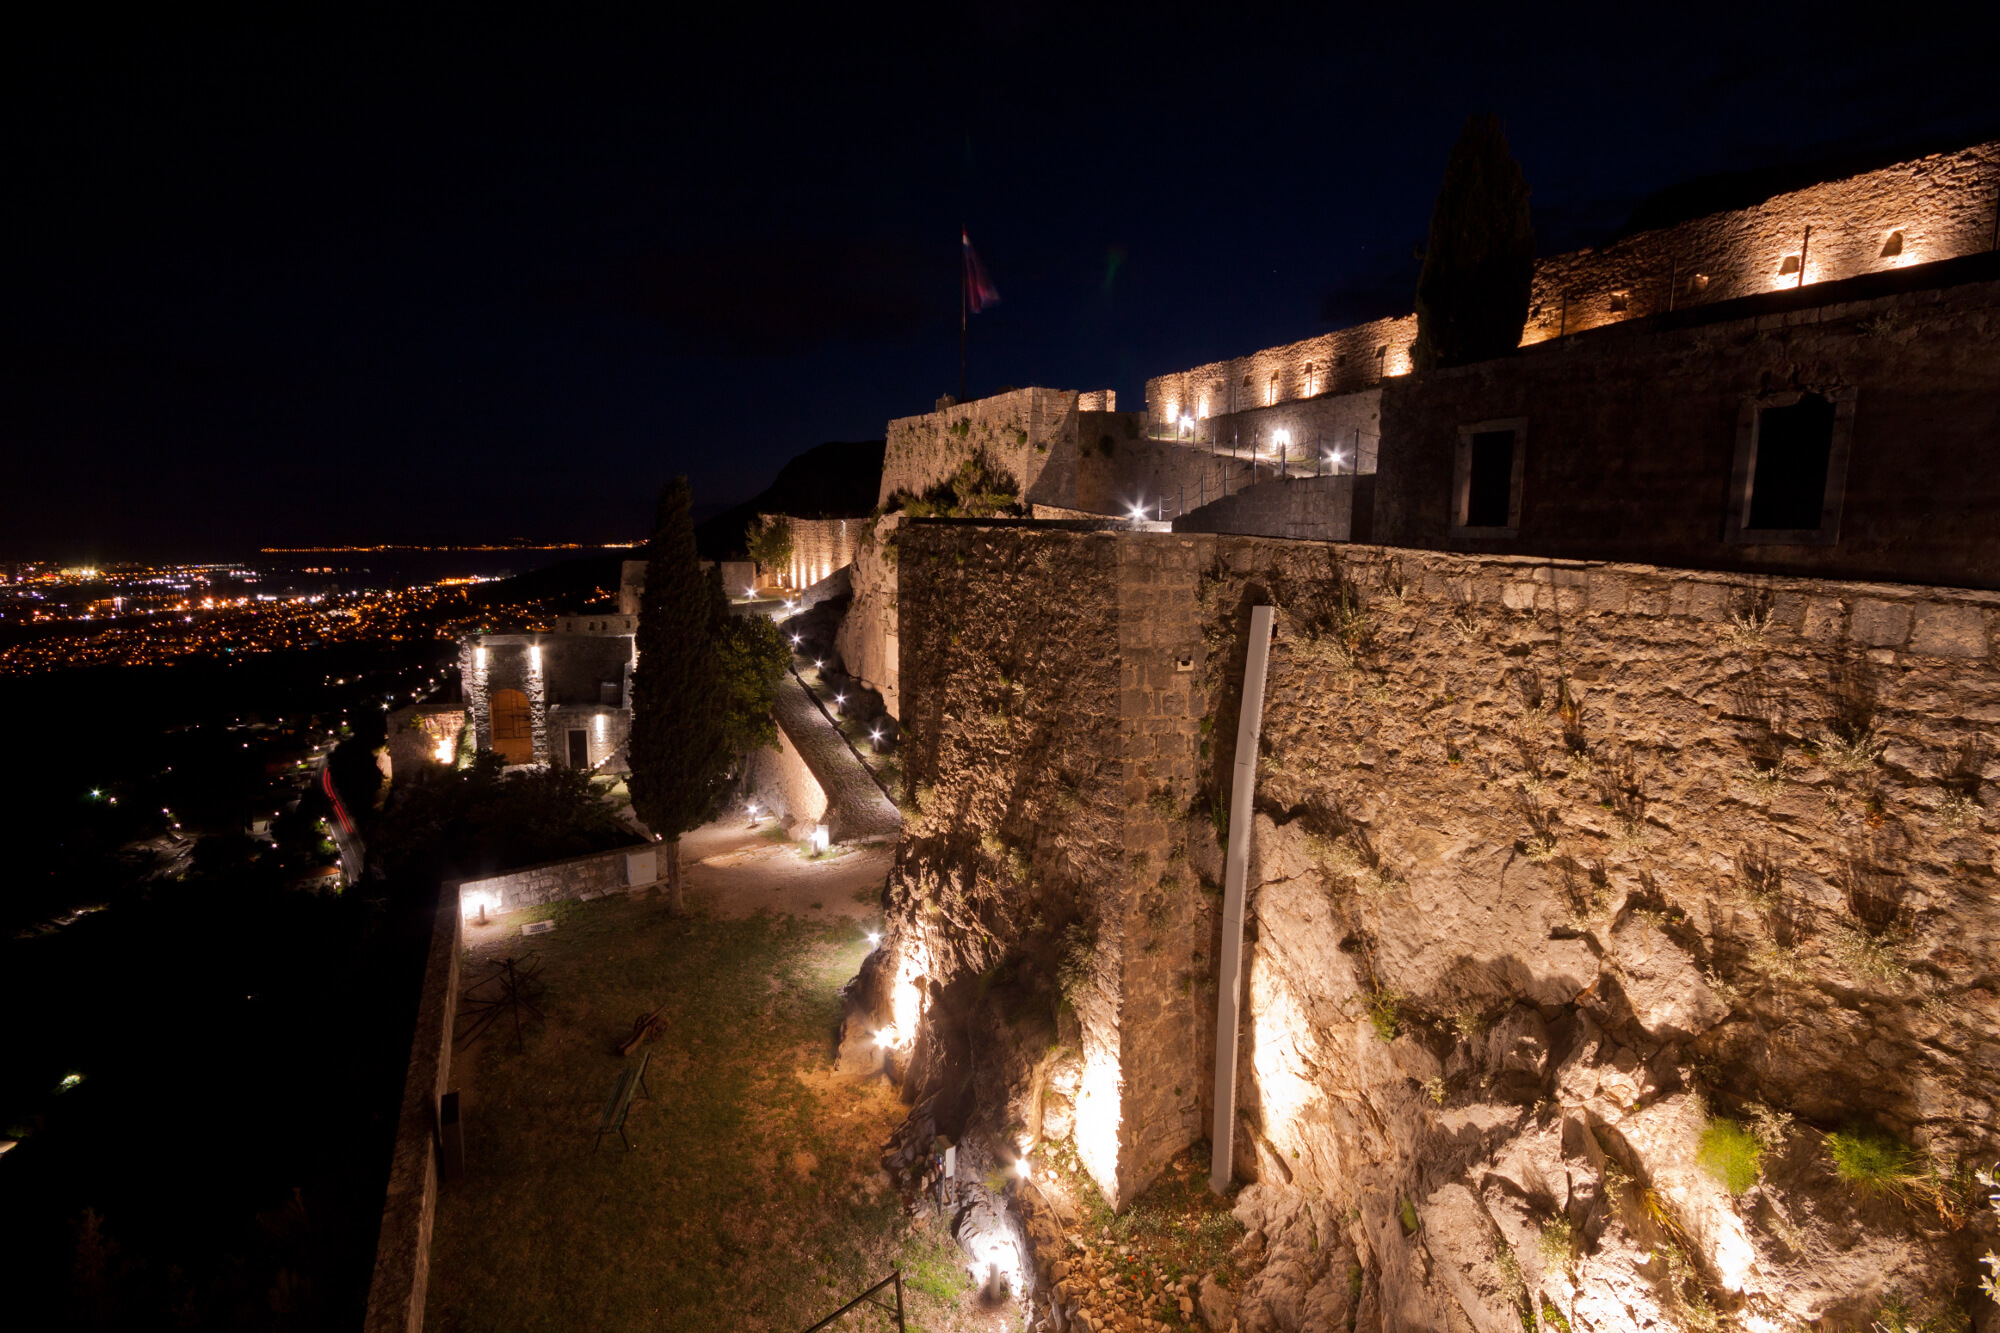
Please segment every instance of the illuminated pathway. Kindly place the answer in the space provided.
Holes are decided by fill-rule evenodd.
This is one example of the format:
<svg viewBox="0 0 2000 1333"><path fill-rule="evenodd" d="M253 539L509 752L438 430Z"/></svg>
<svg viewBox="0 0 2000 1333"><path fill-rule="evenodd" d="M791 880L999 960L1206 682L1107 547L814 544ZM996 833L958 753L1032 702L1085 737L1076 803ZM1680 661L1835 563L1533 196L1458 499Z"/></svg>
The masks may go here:
<svg viewBox="0 0 2000 1333"><path fill-rule="evenodd" d="M774 717L828 797L827 821L835 840L851 842L865 838L893 837L900 830L900 815L797 678L788 673L779 683Z"/></svg>

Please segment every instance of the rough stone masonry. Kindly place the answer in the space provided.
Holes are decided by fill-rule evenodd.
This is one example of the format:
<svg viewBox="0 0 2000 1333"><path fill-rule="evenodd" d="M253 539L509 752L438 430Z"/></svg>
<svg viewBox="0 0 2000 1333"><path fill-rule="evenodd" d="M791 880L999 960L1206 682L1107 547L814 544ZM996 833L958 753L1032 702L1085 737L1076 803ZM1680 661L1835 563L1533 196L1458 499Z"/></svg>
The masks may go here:
<svg viewBox="0 0 2000 1333"><path fill-rule="evenodd" d="M1992 1226L1956 1178L2000 1152L2000 898L1994 860L2000 594L1193 534L1075 532L1024 524L913 521L898 536L910 819L889 889L891 928L864 987L906 1045L906 1094L951 1122L1031 1141L1069 1140L1110 1201L1122 1207L1206 1127L1225 790L1250 605L1279 607L1260 762L1236 1158L1255 1183L1238 1208L1256 1229L1239 1284L1202 1300L1243 1329L1589 1328L1866 1326L1885 1310L1996 1312L1971 1286ZM1903 1144L1902 1183L1869 1190L1835 1172L1826 1136L1859 1126ZM1758 1131L1755 1181L1726 1183L1700 1163L1718 1120Z"/></svg>

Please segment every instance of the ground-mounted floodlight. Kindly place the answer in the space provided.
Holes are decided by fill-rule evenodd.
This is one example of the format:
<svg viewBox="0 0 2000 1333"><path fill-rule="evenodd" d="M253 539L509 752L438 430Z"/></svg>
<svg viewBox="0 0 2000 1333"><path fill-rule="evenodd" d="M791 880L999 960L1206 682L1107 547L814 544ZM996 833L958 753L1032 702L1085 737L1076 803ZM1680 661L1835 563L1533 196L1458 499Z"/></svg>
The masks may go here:
<svg viewBox="0 0 2000 1333"><path fill-rule="evenodd" d="M809 836L809 847L813 854L822 854L830 848L830 836L828 824L820 823L815 826Z"/></svg>

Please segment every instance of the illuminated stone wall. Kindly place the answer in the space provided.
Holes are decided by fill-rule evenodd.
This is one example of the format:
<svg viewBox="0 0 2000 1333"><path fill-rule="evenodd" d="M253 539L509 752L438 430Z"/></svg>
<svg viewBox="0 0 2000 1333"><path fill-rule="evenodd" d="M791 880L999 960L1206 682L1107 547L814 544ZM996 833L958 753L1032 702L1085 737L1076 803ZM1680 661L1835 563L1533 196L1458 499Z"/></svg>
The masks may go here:
<svg viewBox="0 0 2000 1333"><path fill-rule="evenodd" d="M807 588L853 562L856 540L865 523L859 519L818 519L784 518L792 533L793 555L788 568L779 574L775 586L794 591ZM768 525L779 516L759 514L759 520ZM762 571L765 578L769 579L770 571Z"/></svg>
<svg viewBox="0 0 2000 1333"><path fill-rule="evenodd" d="M884 502L899 491L917 496L950 478L962 462L983 451L993 464L1013 477L1024 501L1068 507L1074 504L1078 392L1029 387L888 423L880 498Z"/></svg>
<svg viewBox="0 0 2000 1333"><path fill-rule="evenodd" d="M1074 1139L1084 1163L1110 1197L1125 1201L1200 1130L1201 1002L1185 982L1209 947L1205 900L1170 833L1191 798L1203 697L1189 689L1201 644L1192 613L1199 552L1195 539L1179 539L1133 563L1119 538L1027 526L972 528L905 522L897 543L905 640L903 746L906 782L915 794L891 883L894 955L930 958L940 1006L911 1053L912 1096L953 1083L952 1052L990 1020L964 985L1018 948L1029 963L1015 984L1050 986L1065 950L1088 978L1069 993L1083 1069L1073 1107ZM1028 1038L1030 1066L1046 1053Z"/></svg>
<svg viewBox="0 0 2000 1333"><path fill-rule="evenodd" d="M465 725L466 708L458 704L422 704L402 707L391 712L387 720L387 744L392 781L407 777L427 762L450 764L455 760L459 736Z"/></svg>
<svg viewBox="0 0 2000 1333"><path fill-rule="evenodd" d="M1252 463L1185 445L1147 438L1138 432L1138 414L1116 414L1081 432L1077 472L1076 510L1125 517L1136 506L1143 507L1149 517L1157 516L1164 501L1166 518L1172 519L1184 504L1188 510L1252 484Z"/></svg>
<svg viewBox="0 0 2000 1333"><path fill-rule="evenodd" d="M647 562L642 560L621 561L621 572L618 596L618 610L620 615L635 617L639 614L647 569Z"/></svg>
<svg viewBox="0 0 2000 1333"><path fill-rule="evenodd" d="M1996 206L2000 206L2000 141L1935 155L1776 196L1751 208L1717 214L1538 262L1524 345L1643 315L1984 252L1994 247Z"/></svg>
<svg viewBox="0 0 2000 1333"><path fill-rule="evenodd" d="M2000 955L2000 768L1986 739L2000 691L2000 593L1190 534L1117 533L915 522L903 529L905 770L917 799L890 884L890 950L923 974L899 985L927 1013L910 1053L908 1096L949 1088L954 1058L1034 1067L1037 1039L1016 1013L1056 1004L1066 972L1084 1069L1071 1130L1084 1163L1115 1202L1130 1200L1171 1153L1205 1134L1221 861L1214 801L1227 789L1249 606L1279 605L1260 758L1240 1068L1239 1167L1264 1193L1319 1208L1362 1272L1359 1328L1508 1327L1509 1299L1483 1277L1511 1253L1528 1289L1599 1329L1657 1328L1687 1310L1654 1257L1666 1215L1714 1304L1772 1326L1863 1318L1894 1289L1913 1299L1953 1299L1975 1273L1975 1238L1875 1204L1831 1173L1819 1131L1862 1120L1962 1162L2000 1152L2000 1001L1989 960ZM1753 1102L1789 1113L1756 1196L1733 1197L1694 1163L1707 1115L1749 1116ZM1245 1303L1304 1301L1314 1270L1273 1262L1229 1294ZM1537 1242L1554 1216L1589 1238L1566 1275ZM1002 1135L1019 1099L989 1090L968 1118Z"/></svg>
<svg viewBox="0 0 2000 1333"><path fill-rule="evenodd" d="M1195 419L1197 439L1209 440L1218 428L1211 421L1326 395L1346 395L1377 387L1383 379L1410 372L1409 350L1416 337L1415 315L1375 321L1247 355L1149 379L1146 388L1146 418L1152 430L1170 430L1183 416ZM1240 433L1246 446L1253 427L1242 425L1240 431L1224 430L1225 441Z"/></svg>
<svg viewBox="0 0 2000 1333"><path fill-rule="evenodd" d="M835 647L845 670L881 695L886 713L900 718L899 617L895 541L902 519L900 514L883 515L857 539L856 558L850 573L852 600L835 638Z"/></svg>
<svg viewBox="0 0 2000 1333"><path fill-rule="evenodd" d="M629 762L623 750L629 737L631 718L629 709L618 705L559 705L548 708L548 727L553 764L558 767L569 767L568 735L574 729L585 734L586 767L610 774L629 772Z"/></svg>
<svg viewBox="0 0 2000 1333"><path fill-rule="evenodd" d="M653 843L636 843L630 846L521 868L498 875L458 882L455 893L448 885L444 897L458 901L465 916L476 914L482 904L489 913L504 912L651 886L656 881L659 853Z"/></svg>
<svg viewBox="0 0 2000 1333"><path fill-rule="evenodd" d="M761 810L775 816L793 837L803 839L825 818L829 803L825 789L806 763L788 733L780 727L777 732L777 748L756 750L748 758L747 787L759 802Z"/></svg>
<svg viewBox="0 0 2000 1333"><path fill-rule="evenodd" d="M1173 521L1176 532L1220 532L1319 541L1367 540L1374 493L1374 477L1346 475L1267 480L1213 502ZM1356 529L1357 510L1362 525Z"/></svg>
<svg viewBox="0 0 2000 1333"><path fill-rule="evenodd" d="M1681 309L1794 286L1840 279L1986 251L1994 245L1996 207L2000 207L2000 141L1929 157L1775 196L1760 204L1630 236L1603 247L1538 260L1524 345L1674 308ZM1147 380L1145 417L1154 430L1166 430L1184 414L1201 421L1323 394L1349 392L1407 372L1417 324L1412 315L1358 326Z"/></svg>

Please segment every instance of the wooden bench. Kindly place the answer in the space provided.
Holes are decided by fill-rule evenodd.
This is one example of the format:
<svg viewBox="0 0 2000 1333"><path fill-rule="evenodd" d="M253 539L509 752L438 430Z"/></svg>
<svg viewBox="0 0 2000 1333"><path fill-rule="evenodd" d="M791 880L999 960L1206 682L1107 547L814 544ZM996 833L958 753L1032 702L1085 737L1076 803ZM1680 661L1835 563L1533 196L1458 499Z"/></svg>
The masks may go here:
<svg viewBox="0 0 2000 1333"><path fill-rule="evenodd" d="M625 1123L636 1094L643 1093L646 1099L652 1097L644 1079L651 1052L642 1052L637 1063L624 1069L600 1118L593 1146L593 1153L598 1149L604 1136L616 1131L629 1152L634 1147L626 1133Z"/></svg>

